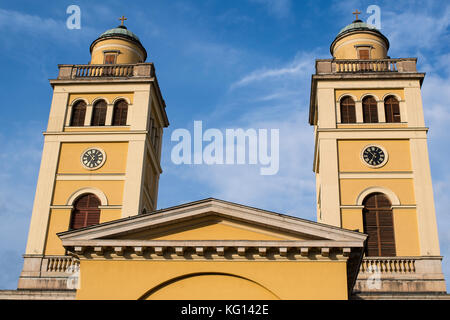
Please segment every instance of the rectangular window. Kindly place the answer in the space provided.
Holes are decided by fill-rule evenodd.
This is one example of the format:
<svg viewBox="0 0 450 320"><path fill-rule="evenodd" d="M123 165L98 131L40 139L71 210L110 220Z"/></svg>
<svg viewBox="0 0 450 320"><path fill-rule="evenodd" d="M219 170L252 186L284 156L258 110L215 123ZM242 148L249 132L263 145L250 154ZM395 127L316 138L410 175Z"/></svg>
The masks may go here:
<svg viewBox="0 0 450 320"><path fill-rule="evenodd" d="M364 60L369 60L370 58L369 49L360 49L359 52L359 59Z"/></svg>
<svg viewBox="0 0 450 320"><path fill-rule="evenodd" d="M115 64L116 62L116 56L117 56L116 54L106 53L105 52L104 64Z"/></svg>

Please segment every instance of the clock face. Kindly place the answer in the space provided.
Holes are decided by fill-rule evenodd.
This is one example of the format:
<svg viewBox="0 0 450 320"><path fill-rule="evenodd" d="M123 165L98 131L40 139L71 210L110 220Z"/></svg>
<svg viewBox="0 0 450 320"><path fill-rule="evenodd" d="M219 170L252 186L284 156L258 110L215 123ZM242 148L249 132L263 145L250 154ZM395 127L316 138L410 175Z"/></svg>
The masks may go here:
<svg viewBox="0 0 450 320"><path fill-rule="evenodd" d="M377 146L371 145L373 146L367 146L363 151L362 156L365 162L370 166L375 167L379 167L385 164L387 160L387 155L383 149Z"/></svg>
<svg viewBox="0 0 450 320"><path fill-rule="evenodd" d="M81 160L81 161L84 167L90 170L94 170L100 168L104 163L106 159L106 157L105 153L97 148L91 148L82 153Z"/></svg>

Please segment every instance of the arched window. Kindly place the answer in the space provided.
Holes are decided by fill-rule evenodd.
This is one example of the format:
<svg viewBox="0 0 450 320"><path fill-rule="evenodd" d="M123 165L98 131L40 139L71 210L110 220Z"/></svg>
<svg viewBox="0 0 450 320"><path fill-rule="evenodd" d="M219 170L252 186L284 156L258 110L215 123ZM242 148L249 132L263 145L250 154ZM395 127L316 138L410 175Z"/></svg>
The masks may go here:
<svg viewBox="0 0 450 320"><path fill-rule="evenodd" d="M100 200L93 194L88 193L81 196L76 200L74 204L74 209L71 218L70 229L77 229L85 227L92 225L98 224L100 219L100 211L99 207L101 204Z"/></svg>
<svg viewBox="0 0 450 320"><path fill-rule="evenodd" d="M363 219L364 233L368 234L366 254L368 256L395 256L396 254L394 233L392 209L391 208L391 204L388 198L383 193L372 193L365 198L363 202L364 207L363 212Z"/></svg>
<svg viewBox="0 0 450 320"><path fill-rule="evenodd" d="M356 123L355 103L353 99L352 98L347 96L341 99L340 104L341 119L341 123Z"/></svg>
<svg viewBox="0 0 450 320"><path fill-rule="evenodd" d="M386 119L386 122L401 122L400 113L399 103L397 99L392 96L390 96L385 99L384 103Z"/></svg>
<svg viewBox="0 0 450 320"><path fill-rule="evenodd" d="M117 102L116 102L114 106L113 118L112 125L117 126L122 126L126 125L127 119L128 104L125 100L121 100Z"/></svg>
<svg viewBox="0 0 450 320"><path fill-rule="evenodd" d="M86 110L86 103L83 101L78 101L72 108L72 112L70 126L84 126Z"/></svg>
<svg viewBox="0 0 450 320"><path fill-rule="evenodd" d="M95 103L93 107L91 125L94 126L104 126L105 124L106 119L107 105L105 101L104 100L100 100Z"/></svg>
<svg viewBox="0 0 450 320"><path fill-rule="evenodd" d="M363 122L366 123L376 123L378 122L378 118L377 103L373 96L367 96L369 97L365 97L362 101L363 115Z"/></svg>

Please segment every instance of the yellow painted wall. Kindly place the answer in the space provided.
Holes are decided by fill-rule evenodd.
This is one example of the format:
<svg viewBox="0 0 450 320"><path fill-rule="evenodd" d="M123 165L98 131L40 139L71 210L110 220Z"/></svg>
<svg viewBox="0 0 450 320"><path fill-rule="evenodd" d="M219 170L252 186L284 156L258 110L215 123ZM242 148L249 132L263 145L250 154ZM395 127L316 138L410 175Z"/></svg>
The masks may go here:
<svg viewBox="0 0 450 320"><path fill-rule="evenodd" d="M65 255L65 250L62 245L62 242L56 234L60 232L67 231L69 228L71 212L71 209L51 209L49 223L46 240L45 247L45 255Z"/></svg>
<svg viewBox="0 0 450 320"><path fill-rule="evenodd" d="M356 205L356 201L361 192L370 187L384 187L390 190L396 194L400 201L400 204L405 205L415 205L413 179L340 179L340 187L341 205Z"/></svg>
<svg viewBox="0 0 450 320"><path fill-rule="evenodd" d="M382 59L386 58L387 54L386 50L379 42L384 42L381 38L375 35L370 34L366 33L358 33L360 34L355 34L344 37L335 43L333 56L337 59L359 59L355 45L370 45L374 47L371 51L371 59ZM365 40L368 39L378 41L378 42L370 41Z"/></svg>
<svg viewBox="0 0 450 320"><path fill-rule="evenodd" d="M418 231L417 216L416 209L398 209L394 208L393 212L394 224L394 229L396 244L396 252L397 256L420 256L420 249Z"/></svg>
<svg viewBox="0 0 450 320"><path fill-rule="evenodd" d="M169 300L174 298L184 300L196 299L207 300L217 300L226 297L241 300L245 299L266 300L278 300L278 297L266 288L250 280L231 275L215 274L201 274L184 278L169 284L146 297L147 300Z"/></svg>
<svg viewBox="0 0 450 320"><path fill-rule="evenodd" d="M336 97L336 101L339 101L343 96L348 94L357 98L357 100L362 100L363 96L368 95L373 95L376 99L381 100L386 96L392 94L399 96L403 101L404 99L404 90L402 89L393 89L388 88L384 89L350 89L352 90L346 89L345 90L337 89L335 92Z"/></svg>
<svg viewBox="0 0 450 320"><path fill-rule="evenodd" d="M401 172L408 172L412 171L410 152L410 145L408 140L338 140L339 166L340 172L386 172L390 171ZM388 162L383 167L374 169L364 164L363 160L361 158L361 152L365 146L370 144L380 145L388 152Z"/></svg>
<svg viewBox="0 0 450 320"><path fill-rule="evenodd" d="M68 200L72 194L81 189L91 187L96 188L102 191L106 196L108 200L108 205L122 205L124 181L97 181L93 180L89 181L66 181L58 180L55 185L55 189L53 199L53 205L66 205Z"/></svg>
<svg viewBox="0 0 450 320"><path fill-rule="evenodd" d="M297 236L288 236L285 232L281 233L267 228L258 228L252 227L247 224L227 221L221 221L213 219L198 219L198 221L191 221L165 227L160 226L156 232L148 230L138 233L132 233L120 237L120 239L147 240L289 240L308 240L305 238L301 238Z"/></svg>
<svg viewBox="0 0 450 320"><path fill-rule="evenodd" d="M144 55L139 47L133 43L129 41L117 39L109 39L100 41L93 47L91 59L91 64L104 64L104 55L103 51L108 50L119 50L120 52L115 63L120 64L139 63L144 62L140 56L134 51L140 52L142 57Z"/></svg>
<svg viewBox="0 0 450 320"><path fill-rule="evenodd" d="M112 104L116 99L121 98L127 98L130 102L132 105L133 103L134 94L131 92L116 92L112 93L104 92L100 92L98 93L70 93L69 96L69 104L73 104L73 102L77 99L81 98L88 102L88 104L91 104L98 99L105 99L107 103L108 103Z"/></svg>
<svg viewBox="0 0 450 320"><path fill-rule="evenodd" d="M251 281L216 282L220 278L208 277L193 277L188 281L176 283L172 286L165 286L154 295L147 298L159 298L182 299L188 296L190 300L195 299L253 299L264 298L271 299L270 291L276 298L285 299L347 299L346 261L192 261L124 260L120 261L90 260L81 260L80 288L77 292L76 299L129 299L133 300L143 298L152 289L171 280L186 275L202 273L225 273L250 280ZM208 291L201 290L206 287L210 287Z"/></svg>
<svg viewBox="0 0 450 320"><path fill-rule="evenodd" d="M88 143L62 143L61 148L58 166L57 173L62 174L72 173L85 174L93 174L91 175L106 173L126 173L126 164L128 148L128 142L90 142ZM80 160L82 153L87 149L92 147L97 147L102 149L106 154L106 160L103 166L96 170L88 170L83 167Z"/></svg>
<svg viewBox="0 0 450 320"><path fill-rule="evenodd" d="M358 230L359 232L363 232L363 226L362 209L344 208L346 209L341 209L341 216L342 228L344 228L350 230Z"/></svg>
<svg viewBox="0 0 450 320"><path fill-rule="evenodd" d="M121 218L122 218L121 212L123 211L120 209L101 209L100 219L100 223L102 223L117 220Z"/></svg>

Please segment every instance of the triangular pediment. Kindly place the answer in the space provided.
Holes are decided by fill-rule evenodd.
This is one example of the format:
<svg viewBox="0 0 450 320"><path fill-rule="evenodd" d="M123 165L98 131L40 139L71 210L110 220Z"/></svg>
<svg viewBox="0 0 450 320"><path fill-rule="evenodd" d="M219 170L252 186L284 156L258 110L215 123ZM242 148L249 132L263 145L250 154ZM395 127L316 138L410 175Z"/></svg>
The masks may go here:
<svg viewBox="0 0 450 320"><path fill-rule="evenodd" d="M366 236L359 233L290 216L262 210L216 199L208 199L157 211L151 214L140 215L114 221L78 230L59 233L61 239L66 242L72 240L115 240L119 241L132 240L148 241L153 240L246 240L279 241L289 240L306 241L352 241L363 242Z"/></svg>
<svg viewBox="0 0 450 320"><path fill-rule="evenodd" d="M171 223L159 225L123 234L119 234L108 236L107 239L148 240L318 240L323 238L295 232L290 232L287 230L278 230L268 226L256 225L248 221L242 221L219 215L213 212L185 221L174 221Z"/></svg>

